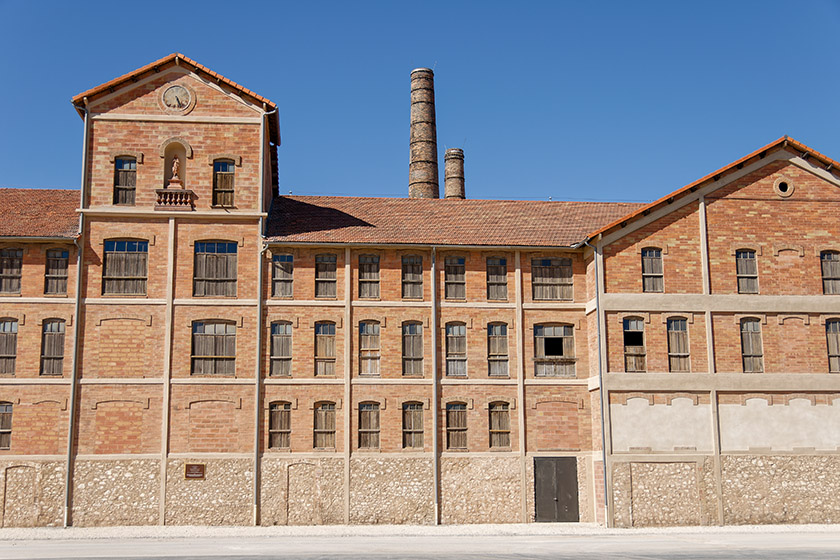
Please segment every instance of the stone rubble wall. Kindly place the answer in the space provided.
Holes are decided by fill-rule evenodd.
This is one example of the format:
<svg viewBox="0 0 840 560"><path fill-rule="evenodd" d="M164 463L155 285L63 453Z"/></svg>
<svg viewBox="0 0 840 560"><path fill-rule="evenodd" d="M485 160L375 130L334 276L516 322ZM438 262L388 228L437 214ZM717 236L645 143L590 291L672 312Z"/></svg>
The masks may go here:
<svg viewBox="0 0 840 560"><path fill-rule="evenodd" d="M351 459L350 496L350 524L434 524L434 505L433 468L431 458L404 458L367 457Z"/></svg>
<svg viewBox="0 0 840 560"><path fill-rule="evenodd" d="M65 463L58 461L0 461L0 527L32 527L41 526L54 527L63 525L63 509L65 480Z"/></svg>
<svg viewBox="0 0 840 560"><path fill-rule="evenodd" d="M253 460L245 459L203 459L169 459L167 467L167 480L165 524L170 525L251 525L253 520ZM184 479L184 464L189 463L205 463L205 479Z"/></svg>
<svg viewBox="0 0 840 560"><path fill-rule="evenodd" d="M519 457L450 457L441 457L441 524L495 523L517 523L521 521L521 493Z"/></svg>
<svg viewBox="0 0 840 560"><path fill-rule="evenodd" d="M261 502L260 525L306 525L341 524L344 520L344 458L277 458L265 457L261 463Z"/></svg>
<svg viewBox="0 0 840 560"><path fill-rule="evenodd" d="M129 460L80 460L75 463L73 482L73 507L72 522L74 526L154 525L159 523L160 474L160 461L153 459L133 459Z"/></svg>

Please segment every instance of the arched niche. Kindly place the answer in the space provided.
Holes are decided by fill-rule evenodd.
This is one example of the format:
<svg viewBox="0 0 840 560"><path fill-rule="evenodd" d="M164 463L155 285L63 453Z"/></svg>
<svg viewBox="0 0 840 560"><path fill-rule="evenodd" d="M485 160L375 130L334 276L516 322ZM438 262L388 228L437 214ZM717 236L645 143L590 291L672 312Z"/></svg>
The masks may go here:
<svg viewBox="0 0 840 560"><path fill-rule="evenodd" d="M187 188L188 180L188 160L193 158L193 151L189 143L183 138L175 137L167 140L160 145L160 156L163 160L163 188L168 188L172 179L172 171L173 161L177 155L180 167L178 175L182 188Z"/></svg>

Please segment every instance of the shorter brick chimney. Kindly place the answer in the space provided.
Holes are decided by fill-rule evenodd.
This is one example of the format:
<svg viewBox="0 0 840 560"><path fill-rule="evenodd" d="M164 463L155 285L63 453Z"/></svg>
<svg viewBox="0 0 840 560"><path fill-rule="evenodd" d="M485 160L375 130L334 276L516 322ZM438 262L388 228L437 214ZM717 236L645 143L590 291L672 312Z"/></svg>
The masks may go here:
<svg viewBox="0 0 840 560"><path fill-rule="evenodd" d="M445 199L465 199L464 157L464 153L462 149L456 148L446 149L445 156L444 176L445 178Z"/></svg>

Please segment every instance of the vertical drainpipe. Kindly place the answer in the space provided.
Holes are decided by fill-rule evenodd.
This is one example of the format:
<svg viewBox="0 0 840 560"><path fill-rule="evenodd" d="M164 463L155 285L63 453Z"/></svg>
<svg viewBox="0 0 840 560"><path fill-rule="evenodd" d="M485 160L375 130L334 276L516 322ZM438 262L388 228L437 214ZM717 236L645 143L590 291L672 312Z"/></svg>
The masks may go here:
<svg viewBox="0 0 840 560"><path fill-rule="evenodd" d="M344 436L343 440L344 452L344 520L346 524L350 524L350 483L351 469L350 465L352 441L351 434L351 421L353 412L351 386L351 364L352 332L353 334L351 308L352 303L351 256L350 247L345 247L344 287L345 291L344 322L344 346L343 350L344 368Z"/></svg>
<svg viewBox="0 0 840 560"><path fill-rule="evenodd" d="M517 417L518 423L520 455L520 481L521 503L521 523L528 523L527 486L527 452L525 408L525 387L524 383L525 371L524 360L525 330L523 304L524 299L521 264L521 250L516 250L514 254L515 274L515 299L516 313L515 317L517 364L517 387L518 413Z"/></svg>
<svg viewBox="0 0 840 560"><path fill-rule="evenodd" d="M439 399L438 358L438 332L437 323L438 301L436 262L436 249L433 245L431 249L431 307L432 315L431 319L432 357L432 430L433 468L434 503L434 525L440 525L440 462L439 439L439 416L440 412Z"/></svg>
<svg viewBox="0 0 840 560"><path fill-rule="evenodd" d="M169 217L167 246L168 244L167 264L165 326L163 388L161 431L160 485L159 500L159 525L165 525L167 478L168 466L169 422L170 416L172 355L174 312L174 289L175 269L176 221L175 217Z"/></svg>
<svg viewBox="0 0 840 560"><path fill-rule="evenodd" d="M72 521L71 508L72 484L74 463L73 459L74 429L74 422L76 413L77 371L80 345L79 341L81 329L81 310L84 252L84 214L80 212L79 219L79 236L73 241L77 249L77 259L76 282L74 310L74 329L71 368L70 391L70 402L69 407L64 502L64 512L63 527L69 527ZM84 209L87 179L89 131L90 121L87 98L84 98L85 108L81 185L80 192L80 209Z"/></svg>

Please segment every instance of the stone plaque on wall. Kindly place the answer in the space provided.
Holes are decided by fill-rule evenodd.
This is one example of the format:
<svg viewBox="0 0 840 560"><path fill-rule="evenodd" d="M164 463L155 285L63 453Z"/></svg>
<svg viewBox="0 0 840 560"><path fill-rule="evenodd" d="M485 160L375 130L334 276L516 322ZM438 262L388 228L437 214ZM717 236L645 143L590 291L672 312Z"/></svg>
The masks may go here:
<svg viewBox="0 0 840 560"><path fill-rule="evenodd" d="M205 464L197 463L186 463L184 467L184 479L196 479L201 480L205 479Z"/></svg>

